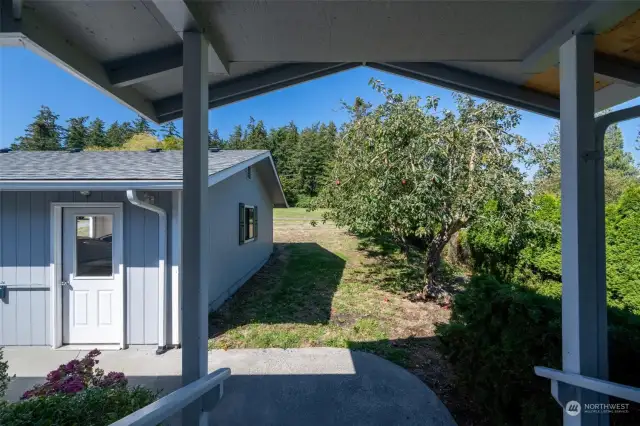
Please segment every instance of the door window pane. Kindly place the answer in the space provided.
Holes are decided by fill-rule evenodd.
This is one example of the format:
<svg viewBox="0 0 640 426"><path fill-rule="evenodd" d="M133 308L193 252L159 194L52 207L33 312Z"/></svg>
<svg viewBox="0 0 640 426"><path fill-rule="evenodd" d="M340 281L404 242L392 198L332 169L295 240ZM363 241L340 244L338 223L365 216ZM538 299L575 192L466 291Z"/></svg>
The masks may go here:
<svg viewBox="0 0 640 426"><path fill-rule="evenodd" d="M113 219L113 215L96 215L92 216L76 216L76 267L75 276L82 277L108 277L113 275L113 254L112 241Z"/></svg>

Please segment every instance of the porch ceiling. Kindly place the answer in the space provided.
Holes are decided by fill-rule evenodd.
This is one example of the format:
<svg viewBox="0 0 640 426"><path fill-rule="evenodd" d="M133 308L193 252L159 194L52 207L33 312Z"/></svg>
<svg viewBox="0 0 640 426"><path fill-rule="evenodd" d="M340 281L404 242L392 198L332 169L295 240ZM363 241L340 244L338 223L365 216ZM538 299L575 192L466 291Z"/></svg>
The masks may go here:
<svg viewBox="0 0 640 426"><path fill-rule="evenodd" d="M605 108L640 95L640 1L537 1L515 2L493 1L474 2L432 1L293 1L271 0L260 1L122 0L118 1L0 0L0 44L26 46L47 57L157 123L182 117L182 32L196 28L203 30L209 43L210 108L219 106L361 65L365 65L503 102L550 116L559 114L557 62L557 48L575 31L595 31L597 46L595 88L597 109Z"/></svg>

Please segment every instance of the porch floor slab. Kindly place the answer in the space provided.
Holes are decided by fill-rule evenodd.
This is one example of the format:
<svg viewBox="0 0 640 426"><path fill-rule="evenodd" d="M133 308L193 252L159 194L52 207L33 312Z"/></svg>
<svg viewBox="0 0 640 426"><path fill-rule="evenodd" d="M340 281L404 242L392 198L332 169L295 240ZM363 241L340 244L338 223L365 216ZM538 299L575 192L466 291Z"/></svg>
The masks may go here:
<svg viewBox="0 0 640 426"><path fill-rule="evenodd" d="M267 349L219 350L209 351L209 372L221 367L229 367L233 374L225 383L225 394L211 413L211 424L222 425L361 425L365 426L410 425L455 426L453 418L434 393L416 377L401 367L372 354L335 348L305 348L301 349ZM123 371L132 385L138 384L160 390L165 394L181 386L181 350L171 350L161 356L155 355L155 348L140 347L119 351L103 351L99 366L106 371ZM10 383L7 399L16 400L24 391L41 382L49 371L76 357L80 358L88 351L67 351L44 348L24 348L8 347L4 349L12 373L17 377Z"/></svg>

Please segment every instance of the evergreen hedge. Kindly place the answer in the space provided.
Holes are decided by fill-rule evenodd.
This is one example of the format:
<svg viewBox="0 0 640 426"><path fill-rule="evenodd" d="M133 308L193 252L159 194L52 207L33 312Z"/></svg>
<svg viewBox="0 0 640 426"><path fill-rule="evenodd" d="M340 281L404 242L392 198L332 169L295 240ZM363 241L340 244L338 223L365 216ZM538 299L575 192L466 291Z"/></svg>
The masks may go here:
<svg viewBox="0 0 640 426"><path fill-rule="evenodd" d="M500 212L491 206L487 206L484 219L469 230L465 239L476 271L493 275L501 279L530 287L541 294L560 298L561 290L561 240L560 223L561 211L560 200L556 195L545 194L536 196L533 201L533 208L527 220L517 226L513 232L508 232L509 227L504 226ZM607 283L608 305L640 315L640 186L636 185L627 189L617 201L608 205L606 211L606 231Z"/></svg>
<svg viewBox="0 0 640 426"><path fill-rule="evenodd" d="M454 366L460 387L472 398L471 404L488 419L490 424L555 425L561 422L562 410L551 397L548 380L535 376L533 368L536 364L561 369L561 200L555 195L543 194L534 197L532 210L525 220L513 225L496 205L488 204L482 218L460 240L466 244L475 271L486 274L473 279L466 290L454 298L451 323L438 327L445 354ZM640 186L636 185L625 190L618 200L606 207L606 242L610 380L640 388L640 295ZM615 424L624 424L639 415L637 405L632 405L635 414L613 416Z"/></svg>
<svg viewBox="0 0 640 426"><path fill-rule="evenodd" d="M456 371L457 384L471 399L470 403L491 425L561 425L562 410L551 396L549 381L534 374L533 367L538 365L561 369L561 305L559 299L541 295L526 287L501 282L490 276L479 276L472 279L467 289L453 299L451 323L438 325L437 330L444 352ZM609 350L610 380L620 383L640 387L640 328L640 319L631 313L609 308ZM613 416L614 424L626 424L639 414L635 405L632 413Z"/></svg>

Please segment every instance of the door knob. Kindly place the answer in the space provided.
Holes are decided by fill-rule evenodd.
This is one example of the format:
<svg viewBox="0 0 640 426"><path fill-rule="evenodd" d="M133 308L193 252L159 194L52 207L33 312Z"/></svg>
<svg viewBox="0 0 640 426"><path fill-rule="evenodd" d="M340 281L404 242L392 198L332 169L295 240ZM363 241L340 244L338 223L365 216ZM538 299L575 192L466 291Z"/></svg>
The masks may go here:
<svg viewBox="0 0 640 426"><path fill-rule="evenodd" d="M61 286L65 286L69 285L69 282L67 281L62 281L61 284Z"/></svg>

